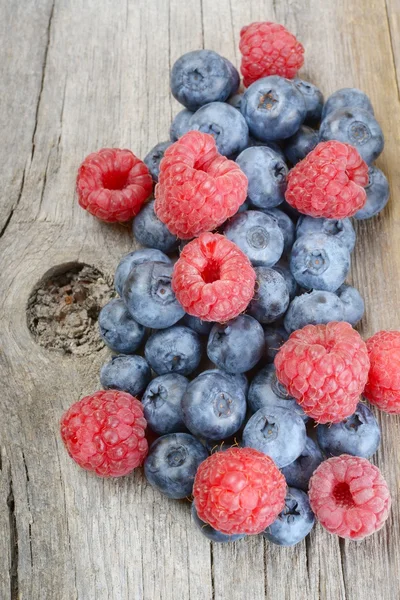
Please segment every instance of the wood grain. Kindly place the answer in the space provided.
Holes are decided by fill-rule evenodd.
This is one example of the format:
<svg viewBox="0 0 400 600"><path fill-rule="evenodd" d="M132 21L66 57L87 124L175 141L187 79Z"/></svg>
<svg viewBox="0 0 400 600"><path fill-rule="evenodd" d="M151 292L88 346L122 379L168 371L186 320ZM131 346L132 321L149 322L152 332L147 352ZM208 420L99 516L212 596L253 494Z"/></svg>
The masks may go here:
<svg viewBox="0 0 400 600"><path fill-rule="evenodd" d="M273 547L260 538L247 539L227 547L209 544L191 525L187 503L166 500L146 485L140 472L120 481L103 481L78 469L66 455L58 435L58 421L64 409L81 396L98 388L98 371L107 351L88 358L61 357L36 345L26 328L26 301L33 286L52 267L72 261L84 261L111 275L120 256L134 246L128 228L99 224L77 206L73 188L77 166L87 153L102 146L128 147L142 157L158 140L167 139L170 121L179 108L168 92L169 66L184 52L204 46L217 50L238 64L237 42L241 25L256 20L279 20L296 33L307 48L304 76L320 85L326 96L336 88L355 85L369 93L386 136L386 148L378 163L390 177L392 200L381 216L358 226L358 239L351 276L366 298L367 310L362 326L365 336L383 327L399 328L398 299L400 295L399 209L400 175L398 163L400 111L397 74L400 63L399 1L393 0L334 2L327 0L186 0L113 0L9 2L1 0L1 39L0 82L2 93L0 160L3 168L0 252L3 270L0 297L0 379L2 390L0 409L0 598L31 600L240 600L283 599L336 600L398 600L400 563L399 499L400 453L397 418L379 415L384 440L375 460L387 477L395 501L388 525L376 536L358 544L339 541L317 527L308 539L292 550Z"/></svg>

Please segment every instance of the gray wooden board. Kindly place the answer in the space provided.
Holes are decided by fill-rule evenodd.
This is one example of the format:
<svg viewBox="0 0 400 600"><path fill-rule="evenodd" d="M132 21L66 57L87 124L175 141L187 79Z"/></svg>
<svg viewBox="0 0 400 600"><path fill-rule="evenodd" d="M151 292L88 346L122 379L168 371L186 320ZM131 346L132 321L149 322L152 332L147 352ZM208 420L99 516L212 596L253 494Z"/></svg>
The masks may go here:
<svg viewBox="0 0 400 600"><path fill-rule="evenodd" d="M318 0L130 0L1 0L0 45L2 208L0 215L1 290L0 295L0 451L0 600L161 600L288 600L395 600L399 598L399 499L400 449L397 418L379 414L384 439L375 459L387 478L395 501L388 524L380 533L360 543L343 542L316 527L310 537L294 549L277 548L257 536L228 546L211 545L191 524L188 504L163 498L145 483L141 472L117 481L104 481L81 470L67 457L58 434L58 421L63 411L78 398L99 388L98 371L108 351L84 358L61 356L37 346L26 327L26 302L33 287L51 267L70 262L86 262L111 275L121 255L135 247L127 227L102 225L79 208L73 190L78 163L90 152L105 146L128 147L141 157L158 141L167 139L170 121L179 108L168 92L169 67L183 52L204 46L220 52L238 64L238 41L241 25L257 20L276 20L288 26L306 45L306 63L302 74L319 85L327 95L336 88L355 85L365 90L371 97L386 136L386 148L378 163L390 177L392 200L381 216L357 226L358 236L351 277L365 297L367 309L362 328L365 336L382 328L399 327L398 300L400 296L399 185L400 110L398 88L400 57L399 0L344 1Z"/></svg>

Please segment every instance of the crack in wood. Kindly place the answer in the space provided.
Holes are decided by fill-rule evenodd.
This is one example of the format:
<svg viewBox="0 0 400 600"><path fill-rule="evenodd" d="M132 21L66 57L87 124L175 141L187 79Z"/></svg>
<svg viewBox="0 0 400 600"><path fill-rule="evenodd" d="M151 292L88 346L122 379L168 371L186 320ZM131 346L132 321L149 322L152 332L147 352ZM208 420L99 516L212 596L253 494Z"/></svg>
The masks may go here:
<svg viewBox="0 0 400 600"><path fill-rule="evenodd" d="M62 127L64 112L65 100L66 96L67 76L66 74L66 76L63 91L62 101L60 115L60 131L57 142L57 151L58 151L62 135Z"/></svg>
<svg viewBox="0 0 400 600"><path fill-rule="evenodd" d="M17 199L14 205L11 209L9 214L0 232L0 239L1 239L10 223L15 211L18 206L22 196L25 180L25 170L24 168L21 180L20 188L18 194Z"/></svg>
<svg viewBox="0 0 400 600"><path fill-rule="evenodd" d="M392 29L388 11L387 0L384 0L384 6L387 24L388 33L389 37L391 52L392 62L395 75L394 77L396 85L397 95L400 102L400 92L399 81L398 77L396 59L396 54L392 34Z"/></svg>
<svg viewBox="0 0 400 600"><path fill-rule="evenodd" d="M10 591L10 600L18 600L19 595L18 574L18 557L19 553L18 544L18 534L15 511L15 504L12 475L10 466L9 473L9 491L7 499L8 514L9 518L10 544L10 565L9 569Z"/></svg>
<svg viewBox="0 0 400 600"><path fill-rule="evenodd" d="M213 548L213 544L214 543L210 542L210 567L211 587L211 600L215 600L215 578L214 559Z"/></svg>
<svg viewBox="0 0 400 600"><path fill-rule="evenodd" d="M22 450L22 458L25 472L26 484L26 496L27 504L30 516L30 521L28 525L29 546L30 550L30 558L31 568L33 568L33 559L32 536L32 529L33 519L31 509L30 496L29 483L30 481L28 469L24 453Z"/></svg>
<svg viewBox="0 0 400 600"><path fill-rule="evenodd" d="M35 150L35 138L38 125L38 120L39 112L44 84L45 74L47 65L48 53L50 44L51 34L51 27L54 13L55 1L54 0L51 8L48 23L46 32L47 34L47 40L44 55L42 67L42 72L40 88L37 102L36 106L35 117L35 122L33 131L32 136L32 141L31 162L34 156Z"/></svg>
<svg viewBox="0 0 400 600"><path fill-rule="evenodd" d="M203 4L203 0L200 0L200 7L201 23L201 27L202 43L202 47L204 50L205 46L205 40L204 23Z"/></svg>
<svg viewBox="0 0 400 600"><path fill-rule="evenodd" d="M345 573L346 575L345 558L345 541L344 539L339 537L338 541L340 558L340 568L342 576L343 587L344 593L344 600L348 599L346 583L346 578Z"/></svg>

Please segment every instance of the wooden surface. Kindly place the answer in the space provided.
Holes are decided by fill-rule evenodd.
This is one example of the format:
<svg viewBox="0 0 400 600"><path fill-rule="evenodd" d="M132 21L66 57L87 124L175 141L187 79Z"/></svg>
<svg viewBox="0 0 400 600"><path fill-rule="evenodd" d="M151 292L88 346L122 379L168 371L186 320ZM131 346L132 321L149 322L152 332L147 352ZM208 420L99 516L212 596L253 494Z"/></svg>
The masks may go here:
<svg viewBox="0 0 400 600"><path fill-rule="evenodd" d="M339 87L358 86L370 95L386 137L386 148L378 163L390 177L392 200L381 216L358 226L358 239L351 276L365 297L367 308L362 331L366 335L385 327L400 327L400 198L399 140L400 0L164 0L1 0L0 29L1 142L0 147L1 182L0 241L1 270L0 305L0 600L250 600L399 600L400 546L400 509L398 484L400 476L399 418L379 416L384 440L375 460L386 476L394 498L393 509L386 527L377 535L360 543L343 542L316 527L310 537L292 550L267 545L260 536L227 546L210 545L192 526L187 504L165 499L145 484L141 473L115 481L103 481L79 469L66 455L58 434L58 421L63 411L79 397L98 388L98 371L107 351L88 358L61 357L38 346L27 331L25 309L30 290L51 267L73 261L87 262L111 274L119 258L133 246L128 229L100 224L79 208L73 193L77 165L90 152L105 146L129 147L141 157L158 141L167 139L171 117L179 110L169 93L168 81L170 64L184 52L204 46L220 52L239 65L237 44L241 25L256 20L277 20L297 34L307 50L303 76L318 84L327 95Z"/></svg>

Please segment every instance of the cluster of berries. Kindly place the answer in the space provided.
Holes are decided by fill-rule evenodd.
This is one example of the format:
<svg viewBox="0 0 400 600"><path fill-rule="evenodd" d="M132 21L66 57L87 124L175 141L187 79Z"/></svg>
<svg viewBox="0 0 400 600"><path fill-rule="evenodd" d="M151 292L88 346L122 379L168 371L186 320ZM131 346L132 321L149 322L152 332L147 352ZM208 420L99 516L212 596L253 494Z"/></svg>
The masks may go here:
<svg viewBox="0 0 400 600"><path fill-rule="evenodd" d="M240 92L240 75L228 60L209 50L189 52L176 61L171 72L171 94L186 107L173 120L169 141L156 145L142 162L128 150L105 149L87 157L79 169L77 185L80 206L107 222L133 220L133 235L143 247L122 258L115 273L116 297L103 308L99 317L100 336L115 354L103 367L99 378L104 389L75 403L62 417L61 434L71 456L81 466L102 476L126 475L143 462L146 480L168 497L178 499L193 496L192 519L210 540L223 542L262 532L273 544L294 545L308 534L317 518L329 532L357 540L381 528L391 507L388 487L379 470L368 461L380 444L380 426L362 398L389 413L400 413L400 332L379 332L365 343L353 327L362 317L365 305L358 291L345 283L356 238L350 216L360 220L376 215L387 203L390 191L384 174L371 164L383 150L383 137L367 95L356 89L341 89L326 100L313 84L294 78L303 63L304 48L283 26L271 23L254 23L241 31L242 73L246 91ZM148 449L146 427L156 438Z"/></svg>

